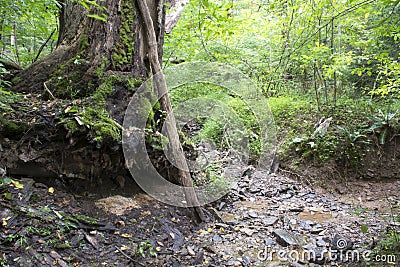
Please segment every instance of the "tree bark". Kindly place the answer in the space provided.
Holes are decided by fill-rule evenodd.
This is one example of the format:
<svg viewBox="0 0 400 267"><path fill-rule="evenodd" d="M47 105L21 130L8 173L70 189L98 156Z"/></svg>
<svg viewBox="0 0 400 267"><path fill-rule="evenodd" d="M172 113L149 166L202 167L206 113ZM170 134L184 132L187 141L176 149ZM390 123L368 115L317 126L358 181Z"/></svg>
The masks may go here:
<svg viewBox="0 0 400 267"><path fill-rule="evenodd" d="M149 68L147 38L143 30L137 6L133 0L106 0L97 2L104 10L92 7L88 11L76 1L63 0L60 12L60 31L55 51L19 73L13 80L13 91L25 94L25 98L15 105L15 114L0 114L0 167L7 168L8 175L18 175L47 178L62 177L91 180L94 186L99 186L106 179L128 175L120 141L109 137L96 141L95 132L107 122L114 130L122 125L125 110L134 91L134 86L138 87L141 81L148 76ZM163 0L147 0L154 20L159 60L161 56L164 34L165 12ZM101 120L92 125L83 120L83 114L89 114L90 109L92 118L97 119L102 116ZM103 11L107 16L107 22L88 17L88 13L102 15ZM110 77L115 78L105 93L101 92L107 85ZM128 77L135 81L135 86L128 82ZM57 100L51 99L47 101L48 95L53 95Z"/></svg>
<svg viewBox="0 0 400 267"><path fill-rule="evenodd" d="M99 80L102 73L110 72L119 73L127 73L136 78L144 78L148 72L147 47L143 44L146 40L142 30L142 26L138 19L137 8L132 0L115 0L97 1L105 9L104 13L107 15L107 22L88 17L88 13L101 15L103 11L95 7L87 10L76 1L64 0L61 7L59 20L60 30L56 50L52 53L19 74L15 80L14 90L18 92L38 93L43 91L44 82L56 97L66 98L70 97L65 92L65 87L73 86L79 97L90 95L99 84ZM162 49L164 28L162 24L164 20L163 7L159 11L159 4L161 0L148 0L152 7L152 16L160 23L155 24L159 49L161 57ZM160 20L156 19L161 16Z"/></svg>
<svg viewBox="0 0 400 267"><path fill-rule="evenodd" d="M137 0L142 15L149 46L149 57L153 74L154 74L154 84L160 99L161 109L166 112L168 120L165 124L166 132L169 142L169 146L172 152L176 166L179 170L179 184L184 187L184 190L186 201L190 207L194 207L194 213L199 222L205 221L205 216L201 208L193 187L193 184L188 165L180 142L175 119L169 97L165 78L163 74L160 62L158 56L157 42L152 19L147 5L145 0Z"/></svg>

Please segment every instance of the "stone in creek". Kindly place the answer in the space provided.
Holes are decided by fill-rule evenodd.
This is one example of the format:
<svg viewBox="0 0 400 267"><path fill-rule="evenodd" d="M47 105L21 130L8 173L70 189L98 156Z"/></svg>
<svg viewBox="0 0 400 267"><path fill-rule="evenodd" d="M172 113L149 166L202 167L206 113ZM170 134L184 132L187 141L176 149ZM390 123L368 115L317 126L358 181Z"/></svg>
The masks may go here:
<svg viewBox="0 0 400 267"><path fill-rule="evenodd" d="M278 244L282 245L283 246L296 246L300 245L301 242L298 237L294 234L282 229L277 229L272 233L276 236Z"/></svg>
<svg viewBox="0 0 400 267"><path fill-rule="evenodd" d="M270 246L271 247L276 245L277 243L273 240L269 238L266 238L264 241L264 242L266 246Z"/></svg>
<svg viewBox="0 0 400 267"><path fill-rule="evenodd" d="M222 241L222 237L218 235L213 235L215 236L211 239L215 242L221 242Z"/></svg>
<svg viewBox="0 0 400 267"><path fill-rule="evenodd" d="M252 211L248 213L248 216L252 218L256 218L259 217L257 213Z"/></svg>
<svg viewBox="0 0 400 267"><path fill-rule="evenodd" d="M323 239L319 239L316 241L316 245L319 247L326 247L328 245L327 241L326 243Z"/></svg>
<svg viewBox="0 0 400 267"><path fill-rule="evenodd" d="M269 226L273 225L278 221L278 217L270 216L271 217L266 217L266 218L262 220L262 222L265 226Z"/></svg>

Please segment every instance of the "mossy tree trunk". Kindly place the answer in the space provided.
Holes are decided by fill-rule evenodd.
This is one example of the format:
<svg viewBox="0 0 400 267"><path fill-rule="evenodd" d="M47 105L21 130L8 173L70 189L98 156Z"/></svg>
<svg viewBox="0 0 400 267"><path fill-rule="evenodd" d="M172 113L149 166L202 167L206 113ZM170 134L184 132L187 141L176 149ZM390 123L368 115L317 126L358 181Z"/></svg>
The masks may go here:
<svg viewBox="0 0 400 267"><path fill-rule="evenodd" d="M104 74L109 73L130 75L134 77L146 77L148 70L146 37L143 32L135 1L131 0L115 0L97 1L102 8L92 6L89 11L76 1L63 0L59 18L60 29L57 48L54 52L22 72L14 80L15 84L14 90L18 92L42 93L46 82L47 88L57 97L64 98L79 97L89 95L95 90ZM164 6L161 0L148 0L154 21L159 22L155 25L160 51L162 51L164 32ZM107 22L87 16L90 14L95 14L100 16L104 13L107 17Z"/></svg>
<svg viewBox="0 0 400 267"><path fill-rule="evenodd" d="M142 28L141 18L134 0L97 0L98 5L102 8L92 6L88 10L76 1L63 0L60 16L60 29L57 47L55 51L21 72L13 80L14 86L12 90L25 95L14 112L0 117L0 167L7 169L7 174L48 178L56 177L81 178L91 181L92 185L96 186L107 178L113 178L121 186L126 185L120 177L128 174L123 156L120 138L122 122L125 110L134 90L149 73L148 47L145 33ZM153 18L161 59L164 34L165 14L163 0L147 0ZM94 14L100 16L104 13L107 17L106 22L90 17Z"/></svg>

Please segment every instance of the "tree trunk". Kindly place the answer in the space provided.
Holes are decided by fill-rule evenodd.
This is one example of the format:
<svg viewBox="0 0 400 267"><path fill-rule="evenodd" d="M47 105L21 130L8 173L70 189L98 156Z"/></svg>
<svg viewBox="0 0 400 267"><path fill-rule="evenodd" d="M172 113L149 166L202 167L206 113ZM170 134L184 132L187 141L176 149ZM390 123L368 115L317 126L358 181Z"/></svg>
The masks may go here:
<svg viewBox="0 0 400 267"><path fill-rule="evenodd" d="M98 1L101 6L105 8L104 14L108 16L106 22L86 16L90 14L100 15L104 12L93 6L89 11L76 1L64 0L59 17L60 31L56 50L51 54L22 72L18 76L14 81L18 81L13 89L18 92L41 93L44 88L44 83L56 97L65 98L70 98L67 88L73 87L79 97L90 95L97 88L104 73L124 73L139 78L145 78L148 72L147 51L146 41L138 15L137 8L133 0L114 0ZM154 20L159 22L155 27L160 52L162 49L164 28L163 24L164 10L159 10L160 0L148 0Z"/></svg>
<svg viewBox="0 0 400 267"><path fill-rule="evenodd" d="M15 105L15 114L0 114L0 167L7 169L8 175L21 175L47 178L64 177L90 179L96 186L106 178L116 178L120 175L127 175L120 140L121 130L125 109L135 89L147 76L149 72L148 49L147 40L140 22L138 8L133 0L112 0L96 1L104 10L91 6L89 11L76 1L63 0L59 21L60 29L56 50L17 75L13 80L15 92L24 93L25 97ZM163 0L147 0L151 13L157 38L158 52L161 61L164 34L165 14ZM87 16L95 14L101 16L103 12L108 16L106 22ZM117 180L120 186L125 185Z"/></svg>

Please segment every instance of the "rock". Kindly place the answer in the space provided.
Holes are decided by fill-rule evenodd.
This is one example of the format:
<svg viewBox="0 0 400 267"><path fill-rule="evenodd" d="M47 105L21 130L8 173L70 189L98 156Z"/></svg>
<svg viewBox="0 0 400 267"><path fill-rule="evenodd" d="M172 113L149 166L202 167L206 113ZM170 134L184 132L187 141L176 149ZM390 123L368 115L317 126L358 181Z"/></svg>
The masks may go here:
<svg viewBox="0 0 400 267"><path fill-rule="evenodd" d="M278 244L282 245L283 246L297 246L301 243L298 237L294 234L282 229L277 229L272 233L276 236Z"/></svg>
<svg viewBox="0 0 400 267"><path fill-rule="evenodd" d="M278 217L272 216L268 217L267 217L263 219L262 220L263 225L268 226L274 225L278 220Z"/></svg>
<svg viewBox="0 0 400 267"><path fill-rule="evenodd" d="M183 248L180 252L181 255L184 256L188 255L188 250L185 248Z"/></svg>
<svg viewBox="0 0 400 267"><path fill-rule="evenodd" d="M269 238L266 238L264 241L265 246L270 247L275 246L277 243L273 240Z"/></svg>
<svg viewBox="0 0 400 267"><path fill-rule="evenodd" d="M248 216L252 218L258 218L259 217L257 213L253 211L252 211L248 213Z"/></svg>
<svg viewBox="0 0 400 267"><path fill-rule="evenodd" d="M212 239L213 241L217 243L222 241L223 240L221 236L219 235L214 235Z"/></svg>
<svg viewBox="0 0 400 267"><path fill-rule="evenodd" d="M261 188L257 185L251 185L249 189L249 192L253 194L255 194L259 192L261 192Z"/></svg>
<svg viewBox="0 0 400 267"><path fill-rule="evenodd" d="M187 251L191 256L195 256L195 253L192 247L188 246L187 247Z"/></svg>
<svg viewBox="0 0 400 267"><path fill-rule="evenodd" d="M7 172L6 171L5 169L1 168L0 169L0 176L3 177L5 176Z"/></svg>
<svg viewBox="0 0 400 267"><path fill-rule="evenodd" d="M324 229L320 224L318 224L316 225L310 229L310 233L314 234L318 234L322 232Z"/></svg>
<svg viewBox="0 0 400 267"><path fill-rule="evenodd" d="M328 245L327 241L326 243L323 239L319 239L316 241L316 245L319 247L326 247Z"/></svg>
<svg viewBox="0 0 400 267"><path fill-rule="evenodd" d="M254 234L255 230L247 228L242 228L239 230L249 236L252 236Z"/></svg>
<svg viewBox="0 0 400 267"><path fill-rule="evenodd" d="M288 210L291 212L300 212L304 211L304 207L293 207Z"/></svg>

